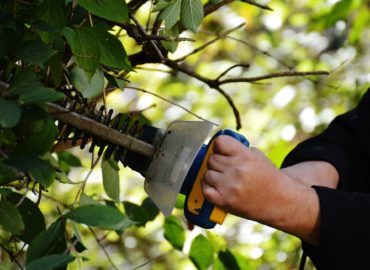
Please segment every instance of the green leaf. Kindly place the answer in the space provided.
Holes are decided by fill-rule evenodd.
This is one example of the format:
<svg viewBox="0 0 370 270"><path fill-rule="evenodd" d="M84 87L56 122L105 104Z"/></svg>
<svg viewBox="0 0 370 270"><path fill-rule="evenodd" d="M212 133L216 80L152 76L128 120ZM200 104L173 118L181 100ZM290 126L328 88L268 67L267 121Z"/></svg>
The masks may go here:
<svg viewBox="0 0 370 270"><path fill-rule="evenodd" d="M165 22L166 28L171 28L178 22L180 18L181 8L181 4L182 0L174 0L171 4L161 11L158 18L164 20Z"/></svg>
<svg viewBox="0 0 370 270"><path fill-rule="evenodd" d="M216 262L215 265L215 270L226 270L230 269L237 270L241 270L241 269L236 258L229 250L224 250L226 251L221 251L218 253L218 257Z"/></svg>
<svg viewBox="0 0 370 270"><path fill-rule="evenodd" d="M47 255L52 254L59 242L65 242L64 234L64 230L62 222L58 220L50 226L47 230L43 231L36 236L32 241L27 250L26 259L27 265L32 261L37 260L37 259Z"/></svg>
<svg viewBox="0 0 370 270"><path fill-rule="evenodd" d="M38 16L40 20L47 23L53 27L57 30L62 30L65 25L66 25L67 21L67 15L68 17L67 10L68 10L65 5L66 1L64 0L44 0L38 9Z"/></svg>
<svg viewBox="0 0 370 270"><path fill-rule="evenodd" d="M92 77L84 70L78 66L76 66L71 70L71 75L72 83L81 94L86 98L90 98L98 96L103 92L104 88L104 76L103 71L99 68L97 69Z"/></svg>
<svg viewBox="0 0 370 270"><path fill-rule="evenodd" d="M124 204L125 209L125 213L127 214L130 219L138 223L139 226L145 225L145 224L148 220L148 216L145 210L145 209L138 205L127 201L125 201Z"/></svg>
<svg viewBox="0 0 370 270"><path fill-rule="evenodd" d="M107 195L114 200L118 202L119 200L120 191L119 178L118 167L117 162L116 162L112 159L103 159L103 160L101 164L103 183L104 189Z"/></svg>
<svg viewBox="0 0 370 270"><path fill-rule="evenodd" d="M176 202L175 207L179 209L184 209L185 202L186 198L186 196L180 193L179 193L176 199Z"/></svg>
<svg viewBox="0 0 370 270"><path fill-rule="evenodd" d="M62 31L67 40L68 44L69 44L76 59L76 63L85 70L90 73L94 73L99 64L100 50L99 45L96 41L96 38L93 29L88 27L82 27L76 30L66 27ZM90 2L95 2L94 0Z"/></svg>
<svg viewBox="0 0 370 270"><path fill-rule="evenodd" d="M212 244L210 243L206 237L200 234L199 234L192 242L189 255L191 260L197 268L197 269L202 270L206 270L212 264L214 255L214 248Z"/></svg>
<svg viewBox="0 0 370 270"><path fill-rule="evenodd" d="M7 146L11 146L11 147L15 145L17 139L15 135L13 130L9 128L3 128L1 133L0 131L0 145L3 145L4 149Z"/></svg>
<svg viewBox="0 0 370 270"><path fill-rule="evenodd" d="M23 150L21 151L33 153L40 155L43 155L50 150L59 132L57 128L53 119L49 117L43 120L35 121L33 127L32 134L24 140L23 144L19 148Z"/></svg>
<svg viewBox="0 0 370 270"><path fill-rule="evenodd" d="M99 202L96 201L85 193L86 192L82 192L80 196L80 200L79 202L80 206L87 205L100 205Z"/></svg>
<svg viewBox="0 0 370 270"><path fill-rule="evenodd" d="M46 229L44 217L37 205L28 198L21 195L17 193L12 193L5 196L7 201L11 202L14 205L18 205L17 208L20 213L25 226L21 234L18 234L17 237L29 245L33 239L41 232Z"/></svg>
<svg viewBox="0 0 370 270"><path fill-rule="evenodd" d="M142 203L141 206L146 211L147 215L148 221L151 221L155 219L159 213L159 210L154 203L148 196Z"/></svg>
<svg viewBox="0 0 370 270"><path fill-rule="evenodd" d="M71 262L75 259L73 256L66 254L56 254L58 255L53 255L42 257L38 259L33 261L29 264L28 264L26 269L29 270L39 270L54 269L58 267L66 266L69 262Z"/></svg>
<svg viewBox="0 0 370 270"><path fill-rule="evenodd" d="M70 167L81 167L82 165L80 159L68 151L62 151L64 152L59 152L57 153L59 162L59 167L67 174L69 173Z"/></svg>
<svg viewBox="0 0 370 270"><path fill-rule="evenodd" d="M44 188L48 187L53 183L55 176L55 171L53 167L46 161L41 159L36 155L32 153L20 153L13 157L8 160L8 164L17 168L23 171L28 171L33 181L39 182Z"/></svg>
<svg viewBox="0 0 370 270"><path fill-rule="evenodd" d="M49 163L43 160L40 160L40 165L36 168L32 168L29 172L30 176L33 181L38 182L42 185L44 189L46 189L54 182L55 178L56 175L55 170Z"/></svg>
<svg viewBox="0 0 370 270"><path fill-rule="evenodd" d="M361 37L364 31L368 26L370 22L370 12L368 8L367 9L365 5L363 7L359 8L359 11L356 17L356 20L354 20L350 30L349 36L349 40L351 44L355 44Z"/></svg>
<svg viewBox="0 0 370 270"><path fill-rule="evenodd" d="M0 97L0 126L6 128L11 128L17 125L21 118L21 110L18 106L16 102L10 100L6 100Z"/></svg>
<svg viewBox="0 0 370 270"><path fill-rule="evenodd" d="M56 87L59 87L61 84L63 77L64 74L63 73L62 59L62 55L58 53L51 57L48 63L49 64L51 76Z"/></svg>
<svg viewBox="0 0 370 270"><path fill-rule="evenodd" d="M17 45L19 41L16 32L11 28L0 28L0 34L1 38L0 47L0 57L1 57L14 49Z"/></svg>
<svg viewBox="0 0 370 270"><path fill-rule="evenodd" d="M127 54L120 40L115 36L106 31L96 29L94 32L97 38L97 42L99 42L100 52L100 61L101 63L110 67L119 69L132 70L132 67L128 59Z"/></svg>
<svg viewBox="0 0 370 270"><path fill-rule="evenodd" d="M37 40L30 40L28 41L24 41L17 50L16 54L22 59L28 63L33 64L42 64L47 61L49 58L57 52L52 49L46 44L41 41Z"/></svg>
<svg viewBox="0 0 370 270"><path fill-rule="evenodd" d="M38 17L40 21L48 25L51 29L51 31L39 31L40 36L42 40L46 43L51 42L56 36L60 35L59 31L66 25L68 16L68 8L65 7L66 1L62 0L44 0L38 9Z"/></svg>
<svg viewBox="0 0 370 270"><path fill-rule="evenodd" d="M82 244L81 239L76 237L77 236L73 236L71 240L72 243L76 243L74 247L76 251L80 253L88 249L83 245L83 242Z"/></svg>
<svg viewBox="0 0 370 270"><path fill-rule="evenodd" d="M1 162L0 163L0 185L5 185L15 180L17 180L18 176L20 178L21 176L18 170L11 166L8 166L8 165Z"/></svg>
<svg viewBox="0 0 370 270"><path fill-rule="evenodd" d="M21 234L25 227L23 222L22 217L19 211L15 206L10 203L6 201L0 201L0 225L6 230L16 235Z"/></svg>
<svg viewBox="0 0 370 270"><path fill-rule="evenodd" d="M21 95L26 94L43 87L43 86L39 81L36 76L32 67L28 67L17 72L14 78L11 83L9 91L14 94L19 95Z"/></svg>
<svg viewBox="0 0 370 270"><path fill-rule="evenodd" d="M79 158L72 154L71 152L67 151L62 151L64 152L59 152L57 153L59 161L60 162L66 163L68 166L77 167L81 167L82 165L82 164Z"/></svg>
<svg viewBox="0 0 370 270"><path fill-rule="evenodd" d="M169 6L172 2L173 1L167 0L159 0L156 4L153 10L152 10L153 12L160 11Z"/></svg>
<svg viewBox="0 0 370 270"><path fill-rule="evenodd" d="M19 103L24 104L41 103L46 102L50 102L60 100L64 98L64 94L56 91L54 90L55 89L42 87L42 88L35 89L34 91L22 95L19 99Z"/></svg>
<svg viewBox="0 0 370 270"><path fill-rule="evenodd" d="M165 36L169 37L178 38L179 36L179 30L177 24L174 25L174 26L170 28L166 28L162 30L160 30L159 34ZM165 49L172 53L176 51L178 46L178 41L161 41L162 44Z"/></svg>
<svg viewBox="0 0 370 270"><path fill-rule="evenodd" d="M312 19L312 21L310 25L311 30L313 29L322 31L327 28L333 26L337 21L342 20L346 20L347 17L352 8L352 3L358 1L348 0L342 0L337 2L333 5L331 9L328 9L323 12L320 12L320 14Z"/></svg>
<svg viewBox="0 0 370 270"><path fill-rule="evenodd" d="M135 223L122 214L120 211L115 208L109 206L101 205L83 205L72 210L65 215L65 217L72 220L76 222L85 224L89 226L93 226L109 230L122 230L127 228L135 224Z"/></svg>
<svg viewBox="0 0 370 270"><path fill-rule="evenodd" d="M179 219L174 216L170 216L165 219L164 228L164 235L165 237L171 244L175 249L182 250L185 240L185 232L183 227Z"/></svg>
<svg viewBox="0 0 370 270"><path fill-rule="evenodd" d="M120 23L128 22L128 7L125 0L78 0L77 3L93 14L108 20Z"/></svg>
<svg viewBox="0 0 370 270"><path fill-rule="evenodd" d="M36 76L32 67L23 69L18 72L12 82L9 91L12 93L20 96L19 101L22 104L33 103L37 103L51 101L61 100L64 96L62 93L58 92L53 89L49 88L45 88L39 81Z"/></svg>
<svg viewBox="0 0 370 270"><path fill-rule="evenodd" d="M196 32L198 27L202 21L204 15L203 10L203 6L201 0L182 0L181 13L181 21L184 27L194 32Z"/></svg>

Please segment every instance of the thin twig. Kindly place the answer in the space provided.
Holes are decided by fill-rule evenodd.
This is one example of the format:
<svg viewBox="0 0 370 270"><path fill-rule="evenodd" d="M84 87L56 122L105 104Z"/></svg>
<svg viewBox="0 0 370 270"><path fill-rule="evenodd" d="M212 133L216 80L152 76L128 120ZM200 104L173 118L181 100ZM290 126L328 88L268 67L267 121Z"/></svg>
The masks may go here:
<svg viewBox="0 0 370 270"><path fill-rule="evenodd" d="M289 69L290 69L294 68L292 66L287 64L283 61L274 56L270 53L267 51L262 50L257 47L254 45L244 40L233 37L228 35L229 36L225 36L225 38L233 40L241 43L263 54L267 56L272 58L278 62L282 65Z"/></svg>
<svg viewBox="0 0 370 270"><path fill-rule="evenodd" d="M135 270L139 269L155 261L168 254L168 252L167 252L150 259L142 264L132 269Z"/></svg>
<svg viewBox="0 0 370 270"><path fill-rule="evenodd" d="M221 34L215 38L196 48L194 50L187 54L181 57L174 60L172 61L179 62L183 61L190 56L195 54L205 49L205 48L219 40L224 38L231 33L245 26L245 23L243 22L235 27L228 30Z"/></svg>
<svg viewBox="0 0 370 270"><path fill-rule="evenodd" d="M103 251L111 265L114 269L119 270L119 269L113 262L110 256L105 247L100 241L94 231L91 227L88 227L90 231L95 239L97 243Z"/></svg>
<svg viewBox="0 0 370 270"><path fill-rule="evenodd" d="M159 72L166 73L170 74L174 72L171 70L167 70L156 68L149 68L141 66L136 66L135 69L137 69L149 71Z"/></svg>
<svg viewBox="0 0 370 270"><path fill-rule="evenodd" d="M164 62L166 58L163 55L161 51L158 46L154 40L149 40L150 43L153 47L157 53L162 63ZM138 28L141 33L144 37L147 37L148 35L145 30L144 28L132 14L130 14L130 18L134 21L135 24Z"/></svg>
<svg viewBox="0 0 370 270"><path fill-rule="evenodd" d="M152 104L150 105L145 108L139 110L135 110L129 112L132 114L136 114L141 113L148 110L152 108L154 108L158 105L154 104Z"/></svg>
<svg viewBox="0 0 370 270"><path fill-rule="evenodd" d="M79 195L83 192L86 185L86 183L91 174L98 163L100 159L100 155L97 159L92 165L88 173L82 183L80 188L77 193L72 205L73 208L77 201L77 199L81 196Z"/></svg>
<svg viewBox="0 0 370 270"><path fill-rule="evenodd" d="M204 16L206 16L216 11L222 7L234 1L235 0L224 0L222 1L221 1L214 3L210 1L204 6ZM260 4L254 1L248 0L240 0L243 2L260 8L266 10L273 11L273 9L266 5Z"/></svg>
<svg viewBox="0 0 370 270"><path fill-rule="evenodd" d="M181 37L175 37L159 35L150 35L148 34L144 37L148 40L164 41L177 42L187 41L191 42L195 42L195 40L191 38Z"/></svg>
<svg viewBox="0 0 370 270"><path fill-rule="evenodd" d="M183 106L172 101L157 94L144 89L132 86L126 86L126 88L132 89L138 91L152 95L167 102L180 108L192 115L202 120L207 121L217 126L218 126L218 124L206 119L195 113L191 111Z"/></svg>
<svg viewBox="0 0 370 270"><path fill-rule="evenodd" d="M7 253L9 257L12 262L14 261L21 270L24 270L23 266L20 263L10 250L9 250L1 243L0 242L0 247Z"/></svg>
<svg viewBox="0 0 370 270"><path fill-rule="evenodd" d="M267 79L282 77L306 76L315 75L327 75L331 74L327 71L309 71L303 72L297 71L291 70L293 71L288 70L290 71L277 72L259 76L243 78L235 78L227 79L220 81L219 80L219 85L221 85L231 83L248 83L255 82Z"/></svg>
<svg viewBox="0 0 370 270"><path fill-rule="evenodd" d="M209 1L208 2L205 6L204 4L204 17L205 17L210 14L216 11L220 8L234 1L232 0L225 0L221 1L216 1L218 2L211 1L213 2Z"/></svg>
<svg viewBox="0 0 370 270"><path fill-rule="evenodd" d="M177 62L173 61L167 61L166 64L167 66L171 67L176 70L180 71L188 75L201 81L217 91L226 99L233 111L234 115L236 119L236 129L240 129L241 127L241 123L240 114L235 104L230 95L227 94L220 86L218 81L209 79L191 70L184 65L179 65Z"/></svg>
<svg viewBox="0 0 370 270"><path fill-rule="evenodd" d="M232 66L227 69L219 75L216 79L218 81L231 70L237 67L249 68L250 66L250 64L236 64Z"/></svg>
<svg viewBox="0 0 370 270"><path fill-rule="evenodd" d="M258 7L265 10L273 11L274 10L270 7L266 5L261 4L254 1L248 0L239 0L242 2Z"/></svg>

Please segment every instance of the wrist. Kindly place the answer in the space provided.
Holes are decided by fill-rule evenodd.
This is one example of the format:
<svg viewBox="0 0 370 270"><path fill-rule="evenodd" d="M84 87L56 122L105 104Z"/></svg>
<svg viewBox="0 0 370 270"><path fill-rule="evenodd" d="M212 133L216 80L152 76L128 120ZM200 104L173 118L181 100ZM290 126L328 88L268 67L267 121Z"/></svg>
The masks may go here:
<svg viewBox="0 0 370 270"><path fill-rule="evenodd" d="M317 244L319 232L319 202L318 197L314 189L290 177L281 171L275 182L274 192L270 193L269 197L266 201L266 205L263 206L266 211L261 211L256 220L257 221L296 236L303 240L312 244Z"/></svg>

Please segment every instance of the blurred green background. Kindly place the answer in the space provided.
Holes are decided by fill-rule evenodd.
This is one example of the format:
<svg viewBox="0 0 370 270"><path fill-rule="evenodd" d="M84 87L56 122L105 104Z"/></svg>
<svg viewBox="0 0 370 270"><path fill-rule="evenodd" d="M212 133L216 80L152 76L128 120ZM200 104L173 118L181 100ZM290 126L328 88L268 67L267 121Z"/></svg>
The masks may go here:
<svg viewBox="0 0 370 270"><path fill-rule="evenodd" d="M353 107L370 84L370 8L367 0L339 1L307 0L285 1L257 1L270 6L274 11L263 10L239 1L235 1L205 18L196 34L186 31L180 36L192 38L196 42L182 42L170 58L175 59L185 55L220 34L241 24L246 24L186 59L196 72L208 78L215 78L228 67L241 63L248 64L248 68L239 67L231 70L224 78L250 77L288 70L308 71L313 70L324 70L331 73L327 76L320 76L272 78L254 83L239 83L227 84L222 87L231 97L240 113L243 128L238 131L248 138L252 146L260 148L278 167L286 155L297 143L320 132L337 115ZM182 251L176 250L164 237L164 218L161 214L143 227L131 227L122 234L96 230L95 234L101 246L84 225L76 224L87 250L77 255L76 259L67 269L114 269L114 265L119 269L197 269L189 258L190 248L193 239L200 234L205 235L215 254L219 251L231 252L237 260L238 269L285 270L298 268L301 252L299 239L260 224L229 215L223 225L207 231L189 226L183 215L180 199L174 214L180 222L185 238L185 243ZM194 113L219 125L215 130L219 128L236 128L235 117L224 97L198 80L182 73L171 71L167 66L160 64L147 64L136 67L136 72L130 72L130 85L147 90L187 108ZM107 103L117 112L139 111L157 127L164 128L173 120L197 120L195 116L174 105L155 96L132 89L112 91L106 98ZM77 192L75 185L55 183L41 202L40 207L45 216L53 220L59 215L55 207L72 204ZM127 168L120 167L120 200L140 204L146 197L143 188L143 177ZM85 193L97 200L107 199L103 189L100 165L89 176ZM89 172L91 159L88 152L73 148L72 153L81 159L83 167L71 168L68 177L75 182L83 180ZM139 51L140 47L122 31L119 36L129 54ZM135 16L145 24L153 6L148 2L140 8ZM18 269L0 249L1 269ZM219 257L214 256L212 265L201 269L226 269ZM314 269L310 262L306 269ZM7 239L4 232L1 239Z"/></svg>

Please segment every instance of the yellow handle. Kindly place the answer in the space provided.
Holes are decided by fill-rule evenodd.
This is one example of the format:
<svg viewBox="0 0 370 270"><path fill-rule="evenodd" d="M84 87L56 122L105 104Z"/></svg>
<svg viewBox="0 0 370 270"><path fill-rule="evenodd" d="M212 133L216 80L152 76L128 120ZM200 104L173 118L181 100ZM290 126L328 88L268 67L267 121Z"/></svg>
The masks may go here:
<svg viewBox="0 0 370 270"><path fill-rule="evenodd" d="M196 179L194 183L191 191L189 195L187 205L189 212L195 215L198 215L203 204L205 199L202 190L201 186L201 182L207 169L207 163L210 156L213 152L213 147L214 141L212 141L208 148L208 150L204 158ZM227 213L218 207L215 206L212 211L209 219L213 222L221 225L223 223Z"/></svg>

